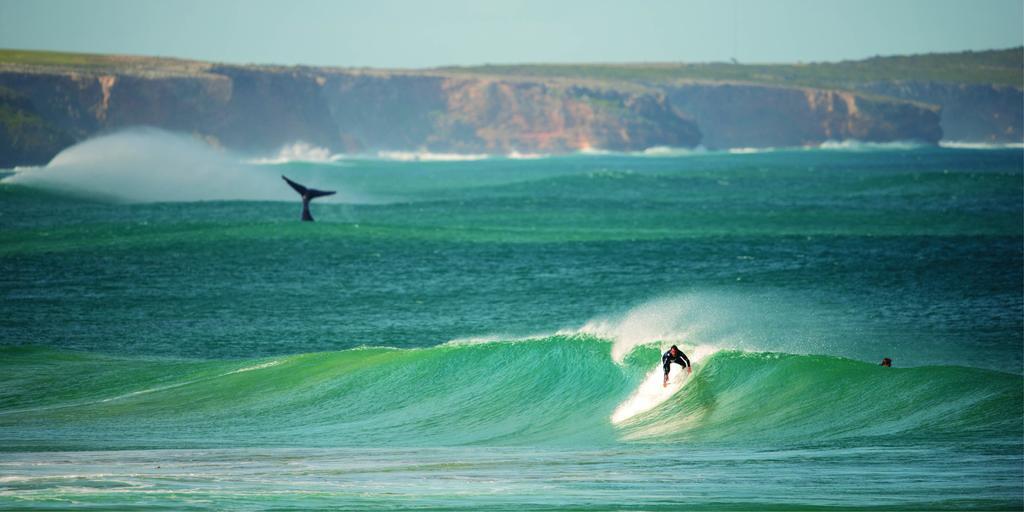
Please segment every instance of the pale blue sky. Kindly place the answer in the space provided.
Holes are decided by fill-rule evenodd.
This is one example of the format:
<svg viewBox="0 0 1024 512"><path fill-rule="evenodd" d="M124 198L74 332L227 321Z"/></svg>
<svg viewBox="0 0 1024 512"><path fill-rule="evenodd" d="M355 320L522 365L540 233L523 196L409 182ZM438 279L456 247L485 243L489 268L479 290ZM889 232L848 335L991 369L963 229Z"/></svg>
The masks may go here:
<svg viewBox="0 0 1024 512"><path fill-rule="evenodd" d="M621 1L587 0L514 0L502 1L432 0L351 0L0 0L0 48L15 48L169 56L217 61L350 66L403 67L529 62L724 61L734 57L743 62L831 61L880 55L1003 48L1024 44L1024 0L643 0Z"/></svg>

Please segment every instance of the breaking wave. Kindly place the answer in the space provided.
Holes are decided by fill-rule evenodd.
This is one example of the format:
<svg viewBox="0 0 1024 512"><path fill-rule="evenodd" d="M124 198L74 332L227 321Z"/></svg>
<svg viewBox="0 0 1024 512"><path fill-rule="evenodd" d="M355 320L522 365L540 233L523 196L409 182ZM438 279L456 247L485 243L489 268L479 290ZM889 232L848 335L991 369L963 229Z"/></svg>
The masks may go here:
<svg viewBox="0 0 1024 512"><path fill-rule="evenodd" d="M33 389L10 389L0 404L0 427L10 433L21 426L47 425L47 435L76 448L246 445L379 446L437 446L485 443L509 444L593 445L624 442L695 442L727 440L752 444L783 440L973 434L991 430L1021 433L1022 377L988 370L949 367L889 368L837 357L725 350L712 351L695 361L694 374L664 390L660 387L659 348L656 344L638 346L618 365L609 356L613 343L595 336L553 336L532 340L439 346L417 349L368 348L240 361L162 361L55 352L41 349L4 348L0 366L10 377L9 382L33 382ZM72 382L62 377L87 367L93 372L88 382ZM31 449L33 436L6 435L16 448ZM116 424L117 439L102 437Z"/></svg>
<svg viewBox="0 0 1024 512"><path fill-rule="evenodd" d="M931 146L922 142L912 141L869 142L850 139L846 140L831 140L823 142L814 149L829 150L856 151L900 150L912 150Z"/></svg>
<svg viewBox="0 0 1024 512"><path fill-rule="evenodd" d="M274 156L250 159L249 163L261 165L278 165L292 163L313 163L326 164L338 162L345 158L345 155L331 153L331 151L325 148L316 146L303 142L297 142L282 147Z"/></svg>
<svg viewBox="0 0 1024 512"><path fill-rule="evenodd" d="M442 153L437 153L425 151L380 151L376 154L380 159L408 162L460 161L471 161L484 160L492 157L488 154Z"/></svg>
<svg viewBox="0 0 1024 512"><path fill-rule="evenodd" d="M959 149L995 150L1014 149L1024 149L1024 143L1019 142L1009 143L992 143L978 142L956 141L940 141L939 145L944 148Z"/></svg>

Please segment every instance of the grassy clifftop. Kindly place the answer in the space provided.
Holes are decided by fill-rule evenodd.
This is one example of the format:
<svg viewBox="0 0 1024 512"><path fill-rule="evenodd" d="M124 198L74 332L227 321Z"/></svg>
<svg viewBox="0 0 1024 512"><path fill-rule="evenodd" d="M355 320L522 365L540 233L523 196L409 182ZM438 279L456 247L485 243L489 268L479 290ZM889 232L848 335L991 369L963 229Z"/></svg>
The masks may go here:
<svg viewBox="0 0 1024 512"><path fill-rule="evenodd" d="M1022 86L1024 82L1024 47L999 50L879 57L853 61L787 64L695 63L524 64L445 67L428 70L400 70L404 74L482 75L502 77L667 83L692 80L722 81L832 88L840 88L867 82L910 80ZM116 73L190 75L208 72L215 64L206 62L171 58L0 49L0 69L65 70L96 73ZM259 67L282 69L276 66Z"/></svg>
<svg viewBox="0 0 1024 512"><path fill-rule="evenodd" d="M8 49L0 49L0 70L17 71L46 71L124 74L159 75L195 75L207 71L213 64L205 62L171 58L77 53Z"/></svg>
<svg viewBox="0 0 1024 512"><path fill-rule="evenodd" d="M867 82L904 80L934 81L964 83L986 83L1021 87L1024 80L1024 46L1010 49L975 52L940 53L906 56L874 57L865 60L800 64L676 63L624 64L545 64L493 65L439 68L445 72L477 75L583 79L613 81L642 81L659 83L692 80L731 81L768 84L832 88Z"/></svg>

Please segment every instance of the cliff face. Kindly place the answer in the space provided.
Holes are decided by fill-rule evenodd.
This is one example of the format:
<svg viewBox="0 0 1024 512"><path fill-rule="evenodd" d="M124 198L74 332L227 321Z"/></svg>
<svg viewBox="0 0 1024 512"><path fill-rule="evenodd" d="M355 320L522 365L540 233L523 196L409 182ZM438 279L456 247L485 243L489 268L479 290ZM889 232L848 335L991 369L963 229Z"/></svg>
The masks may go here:
<svg viewBox="0 0 1024 512"><path fill-rule="evenodd" d="M266 151L300 140L337 151L424 149L447 151L503 153L511 151L565 152L591 147L624 150L641 149L657 145L692 147L700 143L700 132L694 123L669 105L663 94L655 92L627 92L540 83L422 75L378 73L370 74L299 68L285 70L222 66L194 76L163 76L0 72L0 86L24 92L36 111L60 133L79 140L98 132L129 126L146 125L194 133L233 148Z"/></svg>
<svg viewBox="0 0 1024 512"><path fill-rule="evenodd" d="M704 145L710 148L802 146L818 144L825 141L852 139L877 142L899 140L915 140L934 144L942 137L938 107L888 100L871 99L854 93L827 90L742 84L692 83L666 87L667 96L675 106L692 115L704 133Z"/></svg>
<svg viewBox="0 0 1024 512"><path fill-rule="evenodd" d="M887 96L941 105L941 125L946 139L959 141L1006 142L1024 142L1022 127L1024 120L1024 89L1007 85L953 83L920 81L887 81L859 85L856 89Z"/></svg>
<svg viewBox="0 0 1024 512"><path fill-rule="evenodd" d="M695 146L700 140L700 132L692 122L670 107L663 95L655 93L629 93L578 87L555 86L543 83L423 76L388 76L335 74L323 77L322 97L338 127L338 138L347 150L423 148L436 151L504 153L514 151L566 152L592 147L622 150L641 149L655 145Z"/></svg>
<svg viewBox="0 0 1024 512"><path fill-rule="evenodd" d="M413 149L425 146L438 127L438 123L446 114L448 108L443 78L402 75L383 76L360 74L331 74L318 77L318 81L323 83L320 93L327 110L337 124L336 138L345 151L363 151L371 148L394 149Z"/></svg>
<svg viewBox="0 0 1024 512"><path fill-rule="evenodd" d="M338 152L371 152L377 150L419 150L474 153L540 152L555 153L591 148L629 151L658 146L691 147L702 144L710 148L813 145L828 140L857 139L867 141L916 140L933 143L942 137L937 106L822 89L714 82L651 84L558 80L528 80L427 72L365 72L333 69L227 66L188 62L186 67L165 70L153 68L123 72L109 70L0 69L0 88L10 91L8 103L38 122L33 137L17 135L25 131L10 122L0 143L0 166L42 164L67 145L97 133L125 127L147 125L196 134L214 143L242 150L268 152L299 140Z"/></svg>
<svg viewBox="0 0 1024 512"><path fill-rule="evenodd" d="M625 92L531 82L472 79L425 75L334 73L316 74L313 79L319 86L319 98L335 126L334 141L325 141L325 145L350 151L382 149L426 149L439 151L504 153L515 151L565 152L591 147L628 150L660 145L694 146L700 142L700 133L694 123L669 105L662 94Z"/></svg>
<svg viewBox="0 0 1024 512"><path fill-rule="evenodd" d="M73 138L45 121L29 99L8 89L0 88L0 168L10 168L20 164L48 161L53 155L74 142Z"/></svg>

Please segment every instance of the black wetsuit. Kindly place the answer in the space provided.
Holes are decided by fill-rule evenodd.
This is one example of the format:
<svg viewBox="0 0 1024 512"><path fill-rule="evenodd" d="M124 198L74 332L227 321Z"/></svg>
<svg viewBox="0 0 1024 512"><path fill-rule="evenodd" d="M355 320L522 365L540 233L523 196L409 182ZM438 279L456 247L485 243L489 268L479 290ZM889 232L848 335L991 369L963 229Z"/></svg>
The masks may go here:
<svg viewBox="0 0 1024 512"><path fill-rule="evenodd" d="M670 364L674 362L686 368L691 366L688 358L682 351L678 351L678 355L674 357L671 354L671 350L665 352L662 359L664 371L666 376L670 373Z"/></svg>

